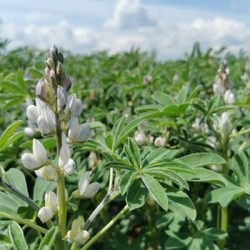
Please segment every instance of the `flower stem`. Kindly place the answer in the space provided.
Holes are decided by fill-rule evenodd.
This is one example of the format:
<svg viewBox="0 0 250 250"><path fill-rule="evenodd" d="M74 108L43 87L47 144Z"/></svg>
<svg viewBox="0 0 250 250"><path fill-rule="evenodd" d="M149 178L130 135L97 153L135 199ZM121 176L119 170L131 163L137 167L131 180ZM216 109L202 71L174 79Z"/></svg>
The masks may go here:
<svg viewBox="0 0 250 250"><path fill-rule="evenodd" d="M63 173L58 175L57 187L58 203L58 224L61 236L64 237L66 233L66 223L67 211L67 207L65 193L65 181Z"/></svg>
<svg viewBox="0 0 250 250"><path fill-rule="evenodd" d="M86 250L91 246L104 234L115 224L117 220L118 220L126 213L128 209L128 205L126 205L110 222L103 228L92 238L80 249L82 250Z"/></svg>

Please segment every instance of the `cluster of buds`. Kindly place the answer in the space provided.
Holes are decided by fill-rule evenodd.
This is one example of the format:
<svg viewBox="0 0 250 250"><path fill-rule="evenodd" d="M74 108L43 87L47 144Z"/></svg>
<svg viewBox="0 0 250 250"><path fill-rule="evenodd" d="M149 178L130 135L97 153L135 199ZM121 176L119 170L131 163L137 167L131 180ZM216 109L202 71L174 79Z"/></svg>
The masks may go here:
<svg viewBox="0 0 250 250"><path fill-rule="evenodd" d="M32 135L37 132L44 136L51 134L58 135L59 130L62 143L60 150L58 164L56 167L48 160L46 151L42 144L37 140L33 139L33 153L27 153L23 154L22 159L23 165L30 170L34 170L37 175L42 177L47 180L54 180L56 173L55 169L58 167L66 174L72 174L75 167L75 162L70 158L71 152L69 145L73 143L86 141L91 135L90 127L87 123L79 124L78 118L81 114L83 107L82 102L77 98L75 94L68 95L68 92L71 86L71 82L64 70L63 65L64 59L62 53L53 45L50 51L49 57L46 61L46 66L43 79L39 80L36 86L36 96L35 104L30 104L27 108L26 114L28 119L29 128L26 128L26 132Z"/></svg>
<svg viewBox="0 0 250 250"><path fill-rule="evenodd" d="M231 89L230 89L232 84L229 78L230 72L229 68L227 67L227 63L225 62L223 62L220 66L219 68L213 84L213 91L215 95L219 95L222 96L225 104L233 104L235 101L234 93L233 93Z"/></svg>

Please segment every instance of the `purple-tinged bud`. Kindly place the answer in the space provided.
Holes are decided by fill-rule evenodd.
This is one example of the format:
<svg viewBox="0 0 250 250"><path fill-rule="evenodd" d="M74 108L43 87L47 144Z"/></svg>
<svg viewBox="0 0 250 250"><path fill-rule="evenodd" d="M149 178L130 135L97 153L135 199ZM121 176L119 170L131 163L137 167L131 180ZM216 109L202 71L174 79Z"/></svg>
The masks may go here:
<svg viewBox="0 0 250 250"><path fill-rule="evenodd" d="M62 82L62 85L65 89L67 91L70 89L72 84L70 78L69 77L65 75L62 79L61 84Z"/></svg>
<svg viewBox="0 0 250 250"><path fill-rule="evenodd" d="M68 97L66 91L62 86L58 86L57 91L57 106L59 111L63 110L65 107L67 103L67 99Z"/></svg>
<svg viewBox="0 0 250 250"><path fill-rule="evenodd" d="M53 92L53 91L49 85L44 79L41 79L36 86L36 94L40 99L46 103L52 104L53 102L53 97L54 99Z"/></svg>

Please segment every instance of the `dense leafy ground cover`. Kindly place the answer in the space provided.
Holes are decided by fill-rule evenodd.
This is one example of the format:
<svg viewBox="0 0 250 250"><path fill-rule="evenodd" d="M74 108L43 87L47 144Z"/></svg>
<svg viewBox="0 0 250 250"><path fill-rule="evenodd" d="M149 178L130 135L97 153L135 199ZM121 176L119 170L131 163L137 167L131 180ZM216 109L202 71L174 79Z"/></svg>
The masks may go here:
<svg viewBox="0 0 250 250"><path fill-rule="evenodd" d="M250 63L244 52L236 56L222 50L218 51L201 51L197 43L190 52L180 60L172 61L157 61L154 55L137 50L113 55L103 52L82 56L64 52L64 67L73 84L70 93L75 93L83 103L83 111L79 118L80 124L88 120L92 131L91 138L85 142L74 144L71 158L76 162L76 171L70 176L65 176L65 182L69 195L77 189L79 177L82 172L92 171L91 182L98 181L101 188L92 199L68 199L67 230L71 228L72 221L79 216L86 220L100 203L104 205L92 223L84 226L91 234L89 242L97 235L101 236L90 249L222 249L249 249L250 216L249 125ZM56 139L50 135L43 136L39 133L30 136L23 132L28 125L25 108L35 99L35 86L42 77L48 53L32 48L24 48L6 53L3 43L0 58L0 156L1 168L0 205L1 249L10 249L14 245L14 249L41 249L45 246L60 244L56 239L57 229L57 217L50 222L54 225L42 223L37 216L36 206L40 209L44 204L44 194L46 190L56 190L55 182L42 180L22 165L21 158L23 153L31 150L33 137L39 139L52 157L56 157ZM98 233L106 225L118 214L119 219L110 230ZM34 204L18 194L16 190L33 199ZM66 244L66 249L70 249L70 242ZM123 210L128 204L129 211ZM17 237L21 242L14 243ZM71 249L77 249L75 244Z"/></svg>

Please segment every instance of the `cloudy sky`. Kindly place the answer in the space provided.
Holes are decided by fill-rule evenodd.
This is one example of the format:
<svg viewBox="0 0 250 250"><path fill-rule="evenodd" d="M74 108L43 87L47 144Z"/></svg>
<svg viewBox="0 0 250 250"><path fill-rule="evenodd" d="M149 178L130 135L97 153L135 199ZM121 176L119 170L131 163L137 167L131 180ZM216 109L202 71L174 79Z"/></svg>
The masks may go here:
<svg viewBox="0 0 250 250"><path fill-rule="evenodd" d="M53 0L36 1L32 0L0 0L0 39L10 39L9 49L29 45L47 49L53 44L78 53L90 53L94 51L107 50L111 53L128 50L132 47L156 52L159 58L180 58L185 52L190 50L195 41L199 41L203 49L211 47L218 48L224 45L231 51L236 53L241 48L250 53L250 1L246 0Z"/></svg>

